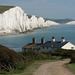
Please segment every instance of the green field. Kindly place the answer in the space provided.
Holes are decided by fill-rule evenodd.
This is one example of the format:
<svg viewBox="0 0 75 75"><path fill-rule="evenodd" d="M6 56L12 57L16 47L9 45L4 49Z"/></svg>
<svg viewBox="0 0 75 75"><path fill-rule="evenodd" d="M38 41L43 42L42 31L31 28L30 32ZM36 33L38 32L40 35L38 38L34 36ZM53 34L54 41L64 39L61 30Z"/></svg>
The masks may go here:
<svg viewBox="0 0 75 75"><path fill-rule="evenodd" d="M22 73L18 74L11 74L14 75L33 75L34 72L44 63L49 62L53 62L58 60L39 60L41 61L36 61L27 67Z"/></svg>
<svg viewBox="0 0 75 75"><path fill-rule="evenodd" d="M28 66L23 70L15 70L5 74L0 74L1 75L33 75L33 74L43 63L50 62L54 62L59 60L60 59L52 60L48 60L50 59L46 60L43 60L35 61L29 64L27 64Z"/></svg>
<svg viewBox="0 0 75 75"><path fill-rule="evenodd" d="M67 64L67 68L73 72L74 74L75 72L75 63L70 63L72 64Z"/></svg>
<svg viewBox="0 0 75 75"><path fill-rule="evenodd" d="M0 6L0 13L3 13L5 11L10 10L8 9L15 7L13 6Z"/></svg>

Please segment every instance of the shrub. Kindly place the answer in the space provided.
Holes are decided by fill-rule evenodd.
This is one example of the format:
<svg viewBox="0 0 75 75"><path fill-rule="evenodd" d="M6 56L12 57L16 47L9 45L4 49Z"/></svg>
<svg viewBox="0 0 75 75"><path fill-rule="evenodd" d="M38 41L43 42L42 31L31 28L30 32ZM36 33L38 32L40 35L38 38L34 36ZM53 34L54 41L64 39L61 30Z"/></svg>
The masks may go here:
<svg viewBox="0 0 75 75"><path fill-rule="evenodd" d="M71 63L75 63L75 51L74 51L71 56Z"/></svg>
<svg viewBox="0 0 75 75"><path fill-rule="evenodd" d="M51 53L51 55L58 56L62 56L62 58L71 58L71 56L73 52L73 50L66 50L58 48L58 49Z"/></svg>
<svg viewBox="0 0 75 75"><path fill-rule="evenodd" d="M15 7L13 6L0 6L0 13L2 13L10 9L11 8Z"/></svg>
<svg viewBox="0 0 75 75"><path fill-rule="evenodd" d="M17 65L20 66L18 65L24 64L29 60L22 55L12 50L11 50L8 48L4 46L0 45L0 70L3 71L1 70L10 71L12 67L13 68L17 69L17 68L16 64ZM21 63L22 64L20 64L20 63Z"/></svg>
<svg viewBox="0 0 75 75"><path fill-rule="evenodd" d="M52 59L52 57L50 53L51 52L46 52L44 51L40 53L32 51L24 51L26 52L21 52L21 54L22 54L27 58L31 60L43 60L48 59Z"/></svg>

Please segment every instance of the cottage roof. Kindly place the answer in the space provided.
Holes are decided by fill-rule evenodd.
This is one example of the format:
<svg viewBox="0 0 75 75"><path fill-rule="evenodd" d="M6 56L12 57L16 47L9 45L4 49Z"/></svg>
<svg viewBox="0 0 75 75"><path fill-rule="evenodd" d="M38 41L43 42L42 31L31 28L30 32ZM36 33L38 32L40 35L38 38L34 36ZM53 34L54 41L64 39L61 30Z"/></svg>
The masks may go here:
<svg viewBox="0 0 75 75"><path fill-rule="evenodd" d="M67 41L63 42L59 41L51 42L53 41L47 41L47 42L41 45L41 47L49 47L60 48L69 42Z"/></svg>
<svg viewBox="0 0 75 75"><path fill-rule="evenodd" d="M47 41L47 42L43 44L41 43L30 43L24 46L23 48L32 48L36 49L37 47L37 49L41 47L49 47L60 48L69 42L67 41L63 42L59 41L51 42L53 41Z"/></svg>
<svg viewBox="0 0 75 75"><path fill-rule="evenodd" d="M22 48L39 48L41 45L41 43L30 43L25 46Z"/></svg>

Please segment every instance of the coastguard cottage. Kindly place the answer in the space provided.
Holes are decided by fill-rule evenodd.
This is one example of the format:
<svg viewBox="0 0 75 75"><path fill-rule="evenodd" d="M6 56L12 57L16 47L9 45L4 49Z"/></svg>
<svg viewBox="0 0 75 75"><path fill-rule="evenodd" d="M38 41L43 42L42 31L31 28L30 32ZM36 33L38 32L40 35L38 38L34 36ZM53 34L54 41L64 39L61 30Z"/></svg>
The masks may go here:
<svg viewBox="0 0 75 75"><path fill-rule="evenodd" d="M61 41L57 41L56 42L55 37L52 37L51 41L46 41L45 43L45 38L43 38L45 37L41 38L41 43L36 43L36 39L37 38L33 37L32 41L33 42L26 45L22 48L24 52L25 51L30 51L31 50L39 52L44 51L49 51L47 52L52 51L53 51L57 49L58 48L69 50L75 50L75 45L74 45L68 41L65 41L64 37L61 38Z"/></svg>

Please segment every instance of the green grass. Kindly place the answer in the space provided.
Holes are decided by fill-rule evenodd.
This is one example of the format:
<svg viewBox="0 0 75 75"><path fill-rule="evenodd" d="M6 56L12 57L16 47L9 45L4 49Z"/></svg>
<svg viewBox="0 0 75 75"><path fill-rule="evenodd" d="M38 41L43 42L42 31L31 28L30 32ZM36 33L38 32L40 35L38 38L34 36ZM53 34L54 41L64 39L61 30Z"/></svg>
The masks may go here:
<svg viewBox="0 0 75 75"><path fill-rule="evenodd" d="M2 69L2 72L3 74L0 74L0 75L32 75L33 73L42 64L46 62L54 62L54 61L57 61L61 59L61 57L58 56L51 56L50 53L44 52L39 54L39 53L35 53L35 52L24 52L24 53L20 53L25 56L25 58L23 58L23 56L20 56L17 53L18 56L17 59L16 59L17 61L16 60L17 64L16 63L12 63L12 66L14 64L15 67L12 67L9 72L5 70L5 71L3 71L4 69ZM23 58L23 60L25 60L26 63L25 64L19 61L20 57ZM12 55L15 54L12 58L14 59L16 57L15 55L16 55L16 53L10 54ZM7 57L3 58L4 60ZM27 58L27 62L25 58ZM6 50L6 47L5 47L5 50ZM8 53L7 51L5 51L6 52ZM4 51L3 49L2 51ZM4 53L4 52L1 52ZM7 58L6 61L7 61ZM2 47L2 46L1 46ZM3 48L4 49L4 48ZM8 48L7 49L8 49ZM10 52L11 53L11 52ZM4 56L3 56L4 57ZM15 56L15 57L14 56Z"/></svg>
<svg viewBox="0 0 75 75"><path fill-rule="evenodd" d="M33 62L35 63L33 63L24 70L23 73L19 74L16 75L33 75L33 73L39 66L40 68L41 63ZM15 75L17 74L12 74Z"/></svg>
<svg viewBox="0 0 75 75"><path fill-rule="evenodd" d="M14 75L33 75L33 74L43 63L48 62L53 62L58 60L39 60L41 61L36 61L26 68L23 72L24 73L16 74L11 74Z"/></svg>
<svg viewBox="0 0 75 75"><path fill-rule="evenodd" d="M75 63L70 63L72 64L67 64L67 68L73 72L74 74L75 72Z"/></svg>
<svg viewBox="0 0 75 75"><path fill-rule="evenodd" d="M24 70L15 70L5 74L0 74L1 75L33 75L33 74L43 63L50 62L54 62L60 60L58 58L55 60L48 60L50 59L46 60L37 60L33 62L32 61L29 65L28 63L27 66Z"/></svg>
<svg viewBox="0 0 75 75"><path fill-rule="evenodd" d="M3 13L5 11L10 10L8 9L15 7L13 6L0 6L0 13Z"/></svg>

